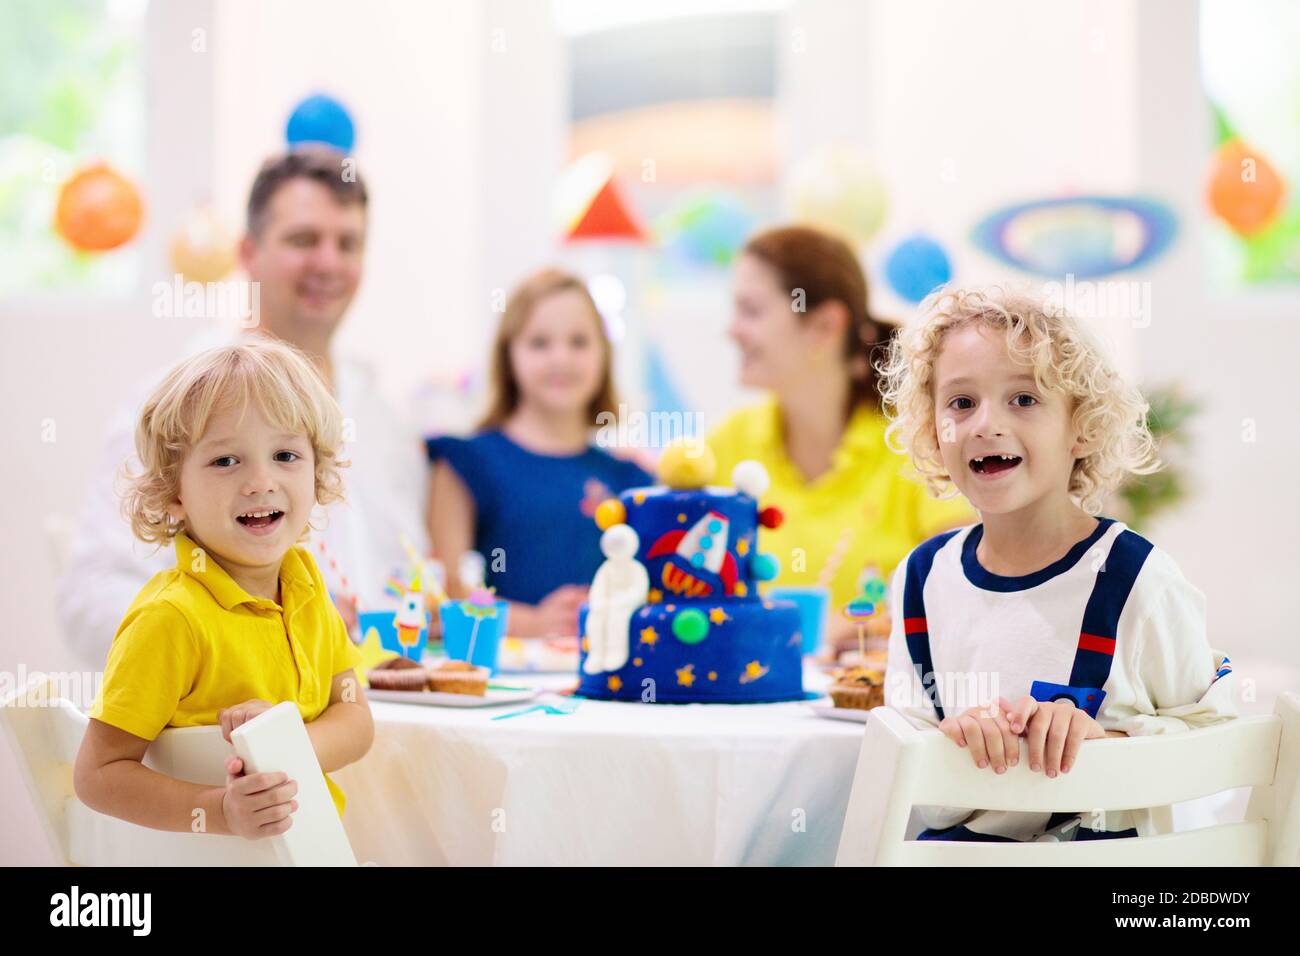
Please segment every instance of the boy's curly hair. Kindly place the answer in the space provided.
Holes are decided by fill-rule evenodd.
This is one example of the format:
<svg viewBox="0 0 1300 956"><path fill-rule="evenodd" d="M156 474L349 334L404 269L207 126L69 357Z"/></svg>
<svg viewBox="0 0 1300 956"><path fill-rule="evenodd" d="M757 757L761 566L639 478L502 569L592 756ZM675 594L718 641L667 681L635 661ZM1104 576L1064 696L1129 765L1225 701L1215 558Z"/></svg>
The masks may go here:
<svg viewBox="0 0 1300 956"><path fill-rule="evenodd" d="M338 458L342 443L342 412L308 359L294 347L265 337L207 351L187 359L168 373L143 406L135 431L135 445L141 469L136 473L127 465L123 512L137 538L148 543L165 544L184 528L166 509L179 498L181 469L186 453L199 442L213 414L220 409L253 401L275 427L307 436L314 452L316 500L321 506L344 498L340 468L348 464Z"/></svg>
<svg viewBox="0 0 1300 956"><path fill-rule="evenodd" d="M1094 452L1075 461L1068 489L1081 508L1091 515L1099 514L1105 498L1128 474L1149 474L1161 468L1146 420L1149 406L1138 390L1123 379L1091 335L1061 309L1026 293L995 286L987 289L941 291L922 304L923 320L895 336L879 369L883 380L882 395L890 421L885 438L892 450L906 453L934 496L950 497L957 492L942 462L935 410L934 367L946 333L974 322L1004 333L1011 358L1031 366L1039 389L1064 393L1072 402L1072 426L1079 438L1094 444Z"/></svg>

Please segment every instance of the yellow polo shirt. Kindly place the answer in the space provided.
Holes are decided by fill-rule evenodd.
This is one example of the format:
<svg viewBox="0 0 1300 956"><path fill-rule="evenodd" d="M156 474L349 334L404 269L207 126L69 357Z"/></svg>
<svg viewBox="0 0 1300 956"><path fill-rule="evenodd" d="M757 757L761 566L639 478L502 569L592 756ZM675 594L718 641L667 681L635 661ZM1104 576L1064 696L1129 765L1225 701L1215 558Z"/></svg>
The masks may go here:
<svg viewBox="0 0 1300 956"><path fill-rule="evenodd" d="M274 601L249 595L220 565L182 533L174 539L178 566L153 576L135 599L116 634L108 656L102 685L89 716L152 742L164 728L216 725L220 710L253 699L295 702L305 723L318 718L328 706L333 676L356 667L361 658L330 598L314 560L304 548L292 547L282 561L280 572L282 606ZM326 776L327 785L340 816L346 803L344 793Z"/></svg>
<svg viewBox="0 0 1300 956"><path fill-rule="evenodd" d="M839 609L857 596L859 576L867 565L876 565L887 582L894 569L913 547L942 530L977 522L977 515L963 497L934 500L921 482L905 476L906 457L891 451L885 444L886 419L879 411L862 404L852 415L828 471L809 483L786 453L779 406L774 399L736 412L706 439L718 463L717 483L730 485L733 466L749 458L764 464L772 481L761 505L775 505L786 517L778 530L760 530L759 547L779 559L781 571L773 583L778 586L814 586L836 548L844 550L830 583L832 604Z"/></svg>

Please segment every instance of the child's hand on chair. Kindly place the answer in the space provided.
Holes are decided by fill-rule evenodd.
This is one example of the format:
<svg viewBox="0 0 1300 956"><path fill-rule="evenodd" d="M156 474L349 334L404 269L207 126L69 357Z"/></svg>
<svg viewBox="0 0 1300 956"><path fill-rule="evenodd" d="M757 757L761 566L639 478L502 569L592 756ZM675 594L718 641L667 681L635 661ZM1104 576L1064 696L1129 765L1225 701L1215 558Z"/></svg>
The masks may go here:
<svg viewBox="0 0 1300 956"><path fill-rule="evenodd" d="M260 699L253 699L222 710L218 712L218 720L225 740L230 743L233 730L274 706L270 703Z"/></svg>
<svg viewBox="0 0 1300 956"><path fill-rule="evenodd" d="M292 813L298 809L298 802L292 798L296 795L298 787L284 772L275 772L244 775L242 760L232 756L226 760L227 778L225 792L222 799L222 810L230 833L249 839L257 839L282 834L292 826Z"/></svg>
<svg viewBox="0 0 1300 956"><path fill-rule="evenodd" d="M1014 733L1027 738L1031 771L1045 770L1048 777L1055 777L1058 772L1068 772L1074 764L1083 740L1103 737L1107 734L1098 722L1068 699L1044 702L1025 695L1013 708L1003 699L999 697L999 704L1005 709L1005 717Z"/></svg>
<svg viewBox="0 0 1300 956"><path fill-rule="evenodd" d="M1011 706L999 697L998 706L974 706L955 717L946 717L939 725L939 729L959 746L969 748L973 760L978 768L992 767L996 773L1004 773L1008 766L1017 766L1019 759L1019 738L1013 730L1004 714Z"/></svg>

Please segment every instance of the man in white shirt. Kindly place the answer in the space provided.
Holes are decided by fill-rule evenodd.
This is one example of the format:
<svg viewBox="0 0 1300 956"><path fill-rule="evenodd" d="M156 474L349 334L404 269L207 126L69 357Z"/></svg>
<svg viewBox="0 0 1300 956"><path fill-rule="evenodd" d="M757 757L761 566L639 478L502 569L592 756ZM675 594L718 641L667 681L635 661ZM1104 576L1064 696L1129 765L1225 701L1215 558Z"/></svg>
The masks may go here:
<svg viewBox="0 0 1300 956"><path fill-rule="evenodd" d="M403 535L425 554L425 527L422 498L427 478L421 438L378 396L376 379L369 367L336 354L331 342L358 288L363 272L368 195L349 158L326 148L304 148L266 161L256 178L248 200L246 234L240 244L241 263L257 290L256 324L240 332L205 336L191 344L191 353L228 343L232 336L266 334L288 342L308 354L337 399L345 417L346 500L322 509L313 521L312 552L350 625L357 609L379 605L387 575L407 562ZM129 404L111 420L104 449L76 530L67 571L59 589L59 614L66 641L90 665L102 667L122 616L150 576L172 565L172 553L136 542L120 510L117 482L124 466L135 466L134 427L139 407L164 370L137 388Z"/></svg>

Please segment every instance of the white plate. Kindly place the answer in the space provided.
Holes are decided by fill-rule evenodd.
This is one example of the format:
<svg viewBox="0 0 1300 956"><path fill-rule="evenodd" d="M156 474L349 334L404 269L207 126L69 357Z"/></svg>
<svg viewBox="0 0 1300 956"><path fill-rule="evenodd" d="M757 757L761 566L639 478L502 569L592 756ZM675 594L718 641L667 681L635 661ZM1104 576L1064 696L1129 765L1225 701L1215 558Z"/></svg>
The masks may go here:
<svg viewBox="0 0 1300 956"><path fill-rule="evenodd" d="M489 688L484 696L427 691L366 690L367 698L372 700L429 706L440 706L462 708L478 708L520 703L532 700L541 692L537 689L503 690Z"/></svg>
<svg viewBox="0 0 1300 956"><path fill-rule="evenodd" d="M810 704L809 707L817 716L828 719L861 723L867 723L869 711L855 708L839 708L829 704Z"/></svg>

